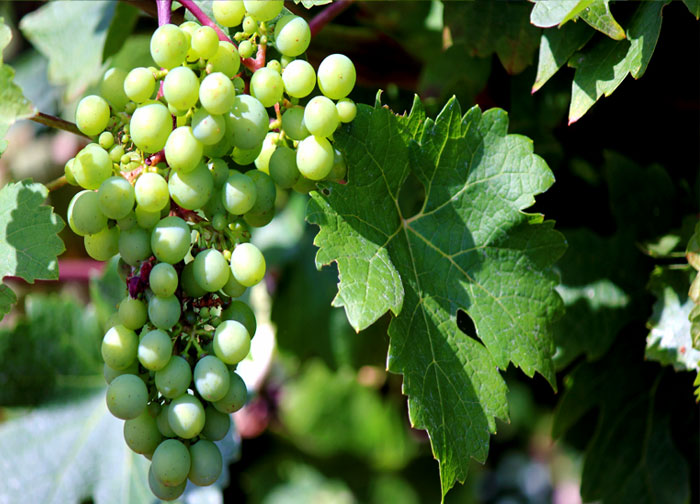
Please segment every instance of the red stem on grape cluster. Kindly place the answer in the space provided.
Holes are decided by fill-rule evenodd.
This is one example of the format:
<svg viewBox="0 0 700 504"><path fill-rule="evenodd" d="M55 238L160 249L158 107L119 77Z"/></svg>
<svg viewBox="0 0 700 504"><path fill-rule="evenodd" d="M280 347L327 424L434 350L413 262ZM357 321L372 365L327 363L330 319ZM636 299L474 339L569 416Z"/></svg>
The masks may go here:
<svg viewBox="0 0 700 504"><path fill-rule="evenodd" d="M314 17L309 22L310 31L313 38L322 28L334 19L349 7L353 0L339 0L334 2Z"/></svg>
<svg viewBox="0 0 700 504"><path fill-rule="evenodd" d="M160 26L171 23L172 0L156 0L158 23L159 27Z"/></svg>

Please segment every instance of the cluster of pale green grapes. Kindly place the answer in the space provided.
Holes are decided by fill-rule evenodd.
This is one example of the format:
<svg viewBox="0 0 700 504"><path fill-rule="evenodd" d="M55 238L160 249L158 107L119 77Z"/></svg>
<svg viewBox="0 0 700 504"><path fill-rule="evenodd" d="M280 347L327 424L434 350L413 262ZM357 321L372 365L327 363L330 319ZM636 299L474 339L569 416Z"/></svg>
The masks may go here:
<svg viewBox="0 0 700 504"><path fill-rule="evenodd" d="M113 415L124 420L124 437L130 449L152 460L148 484L159 499L172 500L181 495L188 479L196 485L210 485L220 476L223 460L215 441L223 439L230 427L230 414L246 404L247 386L235 371L238 363L248 355L256 326L255 315L243 301L235 299L264 278L266 265L261 251L249 242L250 228L264 226L274 217L277 194L290 187L307 193L319 179L342 180L346 171L342 156L331 146L332 135L341 122L350 122L356 115L356 105L347 98L355 83L355 67L347 57L337 54L327 57L316 72L306 60L294 58L306 52L310 38L309 25L301 17L281 14L283 1L218 1L213 4L216 21L224 27L243 26L234 36L241 46L220 40L215 29L192 22L160 25L151 38L151 55L159 68L109 69L103 79L100 96L91 95L81 99L76 112L77 127L86 135L96 139L65 165L67 182L82 187L69 204L68 221L72 230L83 238L89 256L106 261L118 253L128 292L102 341L108 408ZM273 44L281 56L248 75L241 62L259 45ZM307 99L318 83L322 95Z"/></svg>

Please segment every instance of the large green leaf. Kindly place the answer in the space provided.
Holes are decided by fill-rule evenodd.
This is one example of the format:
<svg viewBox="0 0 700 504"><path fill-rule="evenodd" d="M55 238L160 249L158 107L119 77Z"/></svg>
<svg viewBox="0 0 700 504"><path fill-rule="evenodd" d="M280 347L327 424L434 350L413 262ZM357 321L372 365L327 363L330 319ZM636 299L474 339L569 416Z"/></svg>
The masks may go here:
<svg viewBox="0 0 700 504"><path fill-rule="evenodd" d="M43 185L25 180L21 182L8 184L0 190L0 278L10 275L20 277L32 284L36 279L53 280L58 278L58 265L57 256L65 250L64 244L57 234L64 228L64 222L54 213L52 208L43 204L49 192Z"/></svg>
<svg viewBox="0 0 700 504"><path fill-rule="evenodd" d="M15 71L9 66L3 63L2 51L10 43L12 35L9 27L4 23L4 19L0 16L0 157L7 147L7 143L4 137L10 127L16 120L28 118L37 113L34 107L25 97L20 87L14 83Z"/></svg>
<svg viewBox="0 0 700 504"><path fill-rule="evenodd" d="M569 113L569 124L581 118L600 97L610 95L622 82L628 74L637 79L643 75L654 51L661 27L661 11L666 2L645 2L640 4L630 22L627 31L627 40L618 41L607 38L600 41L591 48L572 58L568 63L577 69L572 86L572 95Z"/></svg>
<svg viewBox="0 0 700 504"><path fill-rule="evenodd" d="M106 61L109 57L118 53L132 34L140 13L139 9L125 2L118 2L105 39L102 56L102 60Z"/></svg>
<svg viewBox="0 0 700 504"><path fill-rule="evenodd" d="M683 0L683 1L689 10L696 18L696 19L700 19L700 0Z"/></svg>
<svg viewBox="0 0 700 504"><path fill-rule="evenodd" d="M547 28L559 25L568 19L574 17L589 4L593 0L562 0L558 1L544 0L531 0L535 2L530 15L530 20L533 25L543 28Z"/></svg>
<svg viewBox="0 0 700 504"><path fill-rule="evenodd" d="M581 12L580 16L585 22L595 29L603 33L614 40L621 40L625 38L625 32L611 14L609 6L609 0L595 0Z"/></svg>
<svg viewBox="0 0 700 504"><path fill-rule="evenodd" d="M544 30L541 37L537 71L535 82L532 88L533 93L538 90L567 62L576 51L581 49L591 38L595 32L586 25L582 23L569 23L558 29Z"/></svg>
<svg viewBox="0 0 700 504"><path fill-rule="evenodd" d="M66 86L66 96L68 101L74 100L99 79L102 73L102 62L103 50L109 27L116 8L116 2L95 2L53 1L45 4L35 11L25 15L20 23L20 28L25 36L49 61L48 76L52 83Z"/></svg>
<svg viewBox="0 0 700 504"><path fill-rule="evenodd" d="M693 347L691 336L691 324L689 320L689 315L695 304L688 294L688 288L695 275L695 271L690 269L684 270L657 267L652 274L649 284L650 289L657 299L654 309L648 324L650 331L647 339L646 358L667 365L671 365L677 370L700 371L700 352Z"/></svg>
<svg viewBox="0 0 700 504"><path fill-rule="evenodd" d="M532 153L532 143L524 137L507 134L508 120L504 111L496 109L483 113L475 106L463 116L457 100L449 101L436 120L426 119L418 99L409 117L398 118L386 108L360 106L356 120L336 134L336 145L344 152L350 168L348 185L321 184L321 193L313 193L306 219L321 227L315 242L320 248L316 259L318 267L337 261L340 280L335 306L343 306L354 329L363 329L389 309L397 317L391 321L388 370L403 374L412 425L427 429L440 464L443 493L465 477L470 456L482 461L486 458L489 433L495 430L495 417L507 418L505 385L498 372L512 362L531 377L537 370L553 384L554 374L551 324L563 306L554 289L558 277L549 268L565 249L564 239L543 216L521 212L534 203L534 196L546 190L554 180L544 161ZM424 208L412 217L402 213L398 196L411 170L426 189ZM463 310L473 322L477 333L466 335L457 328L457 310Z"/></svg>
<svg viewBox="0 0 700 504"><path fill-rule="evenodd" d="M468 2L444 2L444 24L449 28L454 43L465 44L472 55L487 57L495 52L507 71L512 74L517 74L526 68L532 61L539 40L540 30L530 24L529 15L530 7L527 2L502 2L490 0L477 0Z"/></svg>
<svg viewBox="0 0 700 504"><path fill-rule="evenodd" d="M15 293L6 285L0 283L0 320L10 311L12 306L17 300Z"/></svg>

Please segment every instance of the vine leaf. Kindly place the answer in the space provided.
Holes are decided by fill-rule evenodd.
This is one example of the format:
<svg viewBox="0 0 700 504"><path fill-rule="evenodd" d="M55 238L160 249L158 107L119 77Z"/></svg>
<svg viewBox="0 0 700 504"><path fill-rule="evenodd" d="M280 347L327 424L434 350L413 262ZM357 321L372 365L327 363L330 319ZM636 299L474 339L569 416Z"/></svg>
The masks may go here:
<svg viewBox="0 0 700 504"><path fill-rule="evenodd" d="M552 325L563 304L553 288L558 281L550 266L564 253L565 241L542 216L521 212L553 183L553 176L543 160L532 153L532 143L525 137L507 134L507 113L497 108L484 113L476 106L463 116L456 98L450 100L435 121L427 119L417 97L409 117L397 117L387 108L360 106L356 120L336 134L336 143L352 169L348 185L320 184L320 193L313 193L307 212L308 221L319 226L317 267L337 261L340 280L335 306L343 306L353 327L359 331L390 309L395 316L389 327L390 344L387 369L404 375L404 393L409 396L409 414L413 426L427 429L440 467L443 495L458 481L465 481L470 456L483 462L487 454L489 433L495 431L495 417L507 418L506 387L498 371L513 363L531 377L537 371L554 384ZM406 219L398 197L410 172L424 185L426 194L423 208L418 214ZM460 309L471 317L477 333L469 336L458 330L456 319Z"/></svg>
<svg viewBox="0 0 700 504"><path fill-rule="evenodd" d="M695 19L700 19L700 0L683 0L684 3L692 14L697 18Z"/></svg>
<svg viewBox="0 0 700 504"><path fill-rule="evenodd" d="M537 71L535 82L532 88L533 93L540 89L573 55L576 51L581 49L592 37L595 32L586 25L582 23L571 23L563 26L556 30L543 30L540 43Z"/></svg>
<svg viewBox="0 0 700 504"><path fill-rule="evenodd" d="M591 4L595 0L562 0L555 2L548 0L530 0L535 2L530 15L530 22L537 27L546 28L564 24L567 21L578 17L581 12Z"/></svg>
<svg viewBox="0 0 700 504"><path fill-rule="evenodd" d="M609 96L622 82L629 73L637 80L645 72L657 42L661 26L661 11L666 2L644 2L639 5L630 23L627 33L627 40L619 41L608 39L602 40L592 48L572 58L568 63L577 69L572 86L572 95L569 113L569 125L581 118L600 97Z"/></svg>
<svg viewBox="0 0 700 504"><path fill-rule="evenodd" d="M624 30L614 18L610 11L609 4L609 0L594 0L591 4L581 11L580 16L587 24L614 40L623 40L626 36Z"/></svg>
<svg viewBox="0 0 700 504"><path fill-rule="evenodd" d="M306 9L310 9L315 6L319 6L328 4L332 2L332 0L294 0L295 4L297 4L301 3Z"/></svg>
<svg viewBox="0 0 700 504"><path fill-rule="evenodd" d="M12 306L17 302L17 298L14 292L6 285L0 283L0 321L9 312Z"/></svg>
<svg viewBox="0 0 700 504"><path fill-rule="evenodd" d="M10 127L16 120L28 118L34 115L36 111L30 101L26 99L20 87L14 83L15 72L11 67L3 63L2 51L9 45L12 35L10 28L4 23L4 19L0 16L0 157L7 148L7 142L4 137Z"/></svg>

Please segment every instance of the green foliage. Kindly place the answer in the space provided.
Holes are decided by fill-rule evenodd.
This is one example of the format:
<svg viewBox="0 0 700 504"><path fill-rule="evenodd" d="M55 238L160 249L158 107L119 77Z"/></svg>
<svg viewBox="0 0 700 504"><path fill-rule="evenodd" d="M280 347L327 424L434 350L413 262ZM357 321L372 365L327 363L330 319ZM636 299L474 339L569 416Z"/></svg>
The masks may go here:
<svg viewBox="0 0 700 504"><path fill-rule="evenodd" d="M106 61L110 57L118 53L130 37L136 24L139 14L139 10L135 7L124 2L117 2L114 12L104 43L102 55L102 61Z"/></svg>
<svg viewBox="0 0 700 504"><path fill-rule="evenodd" d="M564 240L540 215L521 212L534 202L534 195L545 191L552 182L551 173L525 138L507 134L507 117L500 109L482 113L476 106L463 116L455 99L449 102L435 121L426 118L418 100L409 116L398 118L382 107L360 107L356 120L335 137L350 166L362 166L366 169L352 172L347 186L324 184L320 193L314 193L306 218L322 228L316 238L318 266L337 261L340 281L334 305L343 306L354 329L361 330L389 309L397 316L390 324L389 370L403 374L412 425L429 430L436 458L440 461L443 494L458 480L464 480L469 457L484 460L489 432L495 429L494 417L507 418L505 386L497 371L512 362L531 377L536 370L553 383L552 342L549 328L562 303L553 290L556 279L549 267L564 252ZM399 192L411 171L420 181L427 192L421 212L409 218L399 204ZM465 335L456 327L457 309L463 309L475 323L476 335ZM465 437L463 427L467 423L472 425Z"/></svg>
<svg viewBox="0 0 700 504"><path fill-rule="evenodd" d="M590 5L580 12L580 16L585 22L598 31L606 35L614 40L621 40L625 38L625 32L611 14L609 6L609 0L594 0Z"/></svg>
<svg viewBox="0 0 700 504"><path fill-rule="evenodd" d="M325 5L332 2L332 0L294 0L295 4L297 4L301 3L305 8L309 9L315 6L318 6Z"/></svg>
<svg viewBox="0 0 700 504"><path fill-rule="evenodd" d="M684 3L692 14L694 15L696 19L700 19L700 0L683 0Z"/></svg>
<svg viewBox="0 0 700 504"><path fill-rule="evenodd" d="M592 37L594 32L583 23L569 23L556 30L544 30L541 37L537 70L537 75L532 90L534 92L540 89L573 55L576 51L581 49ZM539 2L549 4L550 2Z"/></svg>
<svg viewBox="0 0 700 504"><path fill-rule="evenodd" d="M36 113L34 106L26 99L22 92L21 88L14 83L15 71L9 66L3 63L2 51L7 47L11 40L12 36L10 28L4 23L4 19L0 16L0 158L7 147L7 143L4 137L10 127L16 120L28 118Z"/></svg>

